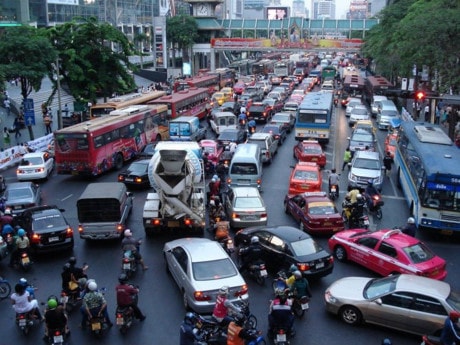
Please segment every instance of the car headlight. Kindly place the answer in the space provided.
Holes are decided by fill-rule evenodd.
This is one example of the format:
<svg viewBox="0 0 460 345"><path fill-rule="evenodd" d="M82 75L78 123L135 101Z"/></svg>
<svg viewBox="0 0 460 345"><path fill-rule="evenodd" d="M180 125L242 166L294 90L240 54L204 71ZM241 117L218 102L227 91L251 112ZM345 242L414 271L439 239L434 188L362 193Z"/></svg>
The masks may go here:
<svg viewBox="0 0 460 345"><path fill-rule="evenodd" d="M350 180L355 181L357 180L357 176L352 173L350 173L349 178Z"/></svg>
<svg viewBox="0 0 460 345"><path fill-rule="evenodd" d="M328 289L327 291L326 289L325 296L325 301L328 303L334 304L338 302L338 299L333 296Z"/></svg>

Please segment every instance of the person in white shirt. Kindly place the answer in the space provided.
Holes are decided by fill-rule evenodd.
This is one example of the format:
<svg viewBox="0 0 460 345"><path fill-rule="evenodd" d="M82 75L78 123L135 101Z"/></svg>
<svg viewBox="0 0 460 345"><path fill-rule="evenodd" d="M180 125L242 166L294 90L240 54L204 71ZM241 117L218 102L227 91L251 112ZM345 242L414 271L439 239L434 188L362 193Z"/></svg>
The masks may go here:
<svg viewBox="0 0 460 345"><path fill-rule="evenodd" d="M23 313L32 312L36 315L37 319L41 320L42 318L39 309L37 300L32 298L24 285L18 283L15 286L15 293L12 294L10 298L14 309L17 314Z"/></svg>

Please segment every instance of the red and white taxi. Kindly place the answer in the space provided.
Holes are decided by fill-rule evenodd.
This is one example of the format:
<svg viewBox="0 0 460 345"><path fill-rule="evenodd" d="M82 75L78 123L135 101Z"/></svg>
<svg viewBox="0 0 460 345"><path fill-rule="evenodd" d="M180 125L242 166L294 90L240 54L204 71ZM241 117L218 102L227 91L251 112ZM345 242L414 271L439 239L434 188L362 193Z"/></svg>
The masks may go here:
<svg viewBox="0 0 460 345"><path fill-rule="evenodd" d="M322 168L324 168L326 164L326 156L320 144L315 140L303 140L293 147L293 154L294 158L301 162L310 162L315 163Z"/></svg>
<svg viewBox="0 0 460 345"><path fill-rule="evenodd" d="M285 212L291 215L299 224L300 229L311 234L329 234L338 232L344 230L344 223L341 215L331 200L327 196L327 192L314 192L310 193L304 193L292 196L293 195L286 195L284 202L284 208Z"/></svg>
<svg viewBox="0 0 460 345"><path fill-rule="evenodd" d="M322 180L322 176L319 168L317 164L309 162L298 162L294 167L292 171L290 176L288 194L293 195L302 193L307 192L312 192L321 191Z"/></svg>
<svg viewBox="0 0 460 345"><path fill-rule="evenodd" d="M208 154L208 159L215 165L217 165L221 159L224 149L223 145L221 145L215 140L208 139L204 139L199 142L204 154L206 151L209 155Z"/></svg>
<svg viewBox="0 0 460 345"><path fill-rule="evenodd" d="M446 261L438 256L433 252L422 242L416 238L405 234L400 229L384 229L372 232L365 229L354 229L343 231L334 235L329 239L328 244L330 249L338 260L343 262L349 260L357 263L383 276L396 273L413 274L439 280L443 280L447 276L446 265Z"/></svg>
<svg viewBox="0 0 460 345"><path fill-rule="evenodd" d="M385 139L385 144L384 142L385 149L385 153L388 152L390 152L391 157L394 158L397 145L398 136L397 133L389 133Z"/></svg>

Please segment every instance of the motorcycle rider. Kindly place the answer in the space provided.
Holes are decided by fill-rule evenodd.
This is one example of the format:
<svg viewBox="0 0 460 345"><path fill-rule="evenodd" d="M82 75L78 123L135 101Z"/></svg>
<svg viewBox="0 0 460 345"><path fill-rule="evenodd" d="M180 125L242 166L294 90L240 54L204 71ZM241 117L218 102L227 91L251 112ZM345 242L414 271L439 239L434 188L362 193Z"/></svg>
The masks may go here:
<svg viewBox="0 0 460 345"><path fill-rule="evenodd" d="M256 121L253 119L251 119L248 123L248 130L250 134L255 133L256 131Z"/></svg>
<svg viewBox="0 0 460 345"><path fill-rule="evenodd" d="M140 263L143 269L143 270L147 270L149 268L145 264L142 257L139 252L139 247L141 243L141 241L132 237L132 233L130 229L126 229L124 232L124 237L122 241L122 248L123 252L127 251L131 251L132 254L138 263Z"/></svg>
<svg viewBox="0 0 460 345"><path fill-rule="evenodd" d="M83 299L82 312L81 328L85 331L88 320L94 317L104 317L109 327L114 326L110 319L107 310L107 303L103 294L97 291L98 287L96 282L93 280L88 283L87 287L89 291L85 295Z"/></svg>
<svg viewBox="0 0 460 345"><path fill-rule="evenodd" d="M290 291L294 292L298 297L306 296L310 298L312 297L312 295L310 287L308 282L306 278L303 277L302 273L298 270L297 270L292 273L295 278L294 282L289 287Z"/></svg>
<svg viewBox="0 0 460 345"><path fill-rule="evenodd" d="M116 287L117 306L122 308L127 307L131 307L134 313L134 316L141 321L144 321L146 317L141 311L138 307L136 297L139 293L139 289L128 283L128 278L125 273L120 274L118 279L120 283Z"/></svg>
<svg viewBox="0 0 460 345"><path fill-rule="evenodd" d="M18 314L26 313L30 313L36 317L36 319L41 320L42 316L39 309L37 300L32 298L29 293L26 289L22 284L17 283L15 286L15 292L11 295L10 299L13 306L14 311Z"/></svg>
<svg viewBox="0 0 460 345"><path fill-rule="evenodd" d="M257 339L257 334L252 333L247 329L243 327L245 319L241 316L237 315L234 320L230 322L227 332L227 345L245 345L245 340L249 340L248 341Z"/></svg>
<svg viewBox="0 0 460 345"><path fill-rule="evenodd" d="M245 127L245 126L247 122L247 116L245 112L241 112L239 116L238 115L238 120L240 127Z"/></svg>
<svg viewBox="0 0 460 345"><path fill-rule="evenodd" d="M238 314L241 313L241 309L228 300L229 286L224 286L220 288L218 293L212 315L214 319L216 319L220 324L224 325L228 325L232 319L228 315L228 309L234 310L233 311Z"/></svg>
<svg viewBox="0 0 460 345"><path fill-rule="evenodd" d="M26 290L30 295L32 299L35 299L35 290L28 282L26 278L20 278L19 283L20 284L24 286Z"/></svg>
<svg viewBox="0 0 460 345"><path fill-rule="evenodd" d="M260 245L258 236L253 236L250 240L250 245L242 248L239 251L239 256L241 265L239 269L241 273L248 269L252 263L261 258L262 254L262 249Z"/></svg>
<svg viewBox="0 0 460 345"><path fill-rule="evenodd" d="M48 343L50 335L50 330L60 330L64 331L65 338L66 337L70 336L70 331L68 327L68 319L63 306L59 304L55 297L53 297L48 299L47 305L47 309L44 316L45 322L45 334L43 338L44 341Z"/></svg>
<svg viewBox="0 0 460 345"><path fill-rule="evenodd" d="M417 228L416 223L415 225L415 220L413 217L409 217L407 220L407 222L406 226L402 229L401 229L403 233L411 236L414 237L416 236Z"/></svg>
<svg viewBox="0 0 460 345"><path fill-rule="evenodd" d="M180 345L195 345L197 340L199 340L199 338L194 331L196 328L197 319L194 313L190 312L187 312L181 325L180 330Z"/></svg>
<svg viewBox="0 0 460 345"><path fill-rule="evenodd" d="M2 230L4 226L8 224L10 225L13 223L13 219L12 212L10 208L6 208L3 214L0 218L0 223Z"/></svg>
<svg viewBox="0 0 460 345"><path fill-rule="evenodd" d="M361 193L358 187L354 186L349 186L348 188L348 192L346 196L347 197L349 198L351 204L356 203L357 199L358 198L356 198L358 194L362 194Z"/></svg>
<svg viewBox="0 0 460 345"><path fill-rule="evenodd" d="M443 329L441 334L440 341L442 345L454 345L460 343L460 331L458 323L460 317L460 313L456 311L451 311L445 321Z"/></svg>
<svg viewBox="0 0 460 345"><path fill-rule="evenodd" d="M367 205L369 210L372 210L375 202L373 198L376 195L380 195L380 194L373 184L373 180L369 180L366 188L365 189L365 194Z"/></svg>
<svg viewBox="0 0 460 345"><path fill-rule="evenodd" d="M15 241L15 248L13 252L11 254L10 263L10 267L12 267L15 263L19 262L20 257L22 253L27 253L28 256L29 254L30 242L28 238L24 229L20 228L17 232L17 237Z"/></svg>
<svg viewBox="0 0 460 345"><path fill-rule="evenodd" d="M295 333L294 326L294 316L291 309L291 304L286 294L286 290L277 289L275 292L276 296L274 300L270 303L270 311L268 316L268 320L269 326L268 333L270 337L274 337L274 332L276 328L283 328L292 335L293 337Z"/></svg>
<svg viewBox="0 0 460 345"><path fill-rule="evenodd" d="M336 169L334 168L333 168L330 173L328 181L329 181L329 193L331 193L331 188L334 184L336 187L336 194L339 195L339 186L340 178L339 174L336 173Z"/></svg>
<svg viewBox="0 0 460 345"><path fill-rule="evenodd" d="M62 290L66 292L70 292L75 290L75 287L72 289L70 285L76 286L73 284L69 284L70 282L77 283L80 279L85 278L87 279L87 275L86 272L89 267L86 263L83 267L76 266L77 261L75 257L70 257L68 261L64 266L61 274L62 284Z"/></svg>
<svg viewBox="0 0 460 345"><path fill-rule="evenodd" d="M382 344L383 345L392 345L392 341L388 338L384 338L386 339L383 339Z"/></svg>

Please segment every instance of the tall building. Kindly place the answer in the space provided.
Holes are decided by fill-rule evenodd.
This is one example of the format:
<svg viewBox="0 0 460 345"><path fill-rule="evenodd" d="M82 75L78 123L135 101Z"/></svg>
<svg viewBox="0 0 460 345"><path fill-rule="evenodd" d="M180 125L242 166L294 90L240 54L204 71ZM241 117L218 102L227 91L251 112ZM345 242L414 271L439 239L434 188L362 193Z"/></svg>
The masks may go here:
<svg viewBox="0 0 460 345"><path fill-rule="evenodd" d="M370 4L367 0L352 0L350 4L349 10L347 14L347 19L364 19L369 18L370 14L369 10Z"/></svg>
<svg viewBox="0 0 460 345"><path fill-rule="evenodd" d="M335 0L312 0L311 7L312 11L311 15L312 19L334 19L336 18L335 13Z"/></svg>
<svg viewBox="0 0 460 345"><path fill-rule="evenodd" d="M293 0L292 5L291 17L297 17L304 18L308 18L308 12L306 8L305 3L303 0Z"/></svg>

